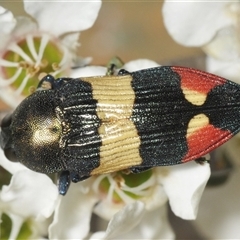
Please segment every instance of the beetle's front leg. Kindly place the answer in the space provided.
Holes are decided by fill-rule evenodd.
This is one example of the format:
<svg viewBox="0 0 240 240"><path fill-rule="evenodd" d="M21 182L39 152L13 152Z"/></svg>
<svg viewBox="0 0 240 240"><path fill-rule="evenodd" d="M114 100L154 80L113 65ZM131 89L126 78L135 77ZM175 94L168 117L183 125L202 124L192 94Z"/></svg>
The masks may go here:
<svg viewBox="0 0 240 240"><path fill-rule="evenodd" d="M207 157L201 157L196 159L195 158L195 162L201 165L203 165L205 163L209 163L211 162L207 159L205 158Z"/></svg>
<svg viewBox="0 0 240 240"><path fill-rule="evenodd" d="M71 182L78 183L76 182L82 181L90 177L91 176L80 176L79 174L75 172L71 172L67 170L61 172L59 178L59 182L58 186L59 194L64 195L67 193L69 187Z"/></svg>
<svg viewBox="0 0 240 240"><path fill-rule="evenodd" d="M64 171L63 171L60 173L58 186L59 194L64 195L66 194L70 185L71 180L70 179L70 172L66 170Z"/></svg>

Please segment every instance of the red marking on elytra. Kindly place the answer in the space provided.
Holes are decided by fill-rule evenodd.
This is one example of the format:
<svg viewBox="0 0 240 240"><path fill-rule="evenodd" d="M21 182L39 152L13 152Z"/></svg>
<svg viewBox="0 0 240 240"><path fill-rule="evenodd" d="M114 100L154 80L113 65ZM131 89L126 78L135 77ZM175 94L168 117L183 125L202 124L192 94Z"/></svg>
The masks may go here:
<svg viewBox="0 0 240 240"><path fill-rule="evenodd" d="M197 130L193 133L187 138L188 150L187 154L186 154L182 160L182 162L186 162L191 160L196 159L204 155L213 150L228 140L232 137L232 133L231 132L227 130L223 130L219 128L217 128L210 124L209 124Z"/></svg>
<svg viewBox="0 0 240 240"><path fill-rule="evenodd" d="M183 89L187 89L199 92L199 93L203 93L207 94L211 89L226 82L226 79L223 78L212 74L203 72L199 70L189 68L175 67L171 67L173 71L174 71L180 75L181 79L181 88Z"/></svg>

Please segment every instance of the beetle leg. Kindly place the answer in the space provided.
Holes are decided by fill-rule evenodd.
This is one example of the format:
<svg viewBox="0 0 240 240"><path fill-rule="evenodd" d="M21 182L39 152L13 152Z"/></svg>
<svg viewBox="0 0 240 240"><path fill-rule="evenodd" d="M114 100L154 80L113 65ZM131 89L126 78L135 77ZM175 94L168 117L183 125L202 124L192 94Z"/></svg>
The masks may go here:
<svg viewBox="0 0 240 240"><path fill-rule="evenodd" d="M58 191L59 189L59 194L64 195L66 194L70 185L70 172L66 170L64 172L63 170L60 174L59 179Z"/></svg>
<svg viewBox="0 0 240 240"><path fill-rule="evenodd" d="M76 183L80 181L79 178L80 178L79 174L75 172L71 172L70 174L70 178L72 182Z"/></svg>
<svg viewBox="0 0 240 240"><path fill-rule="evenodd" d="M108 66L106 75L109 76L113 76L116 69L116 65L112 63L113 64L111 64Z"/></svg>
<svg viewBox="0 0 240 240"><path fill-rule="evenodd" d="M115 57L111 59L107 65L107 71L106 75L109 76L117 75L115 74L117 70L117 69L121 68L123 65L124 64L122 60L118 57Z"/></svg>
<svg viewBox="0 0 240 240"><path fill-rule="evenodd" d="M140 173L148 170L152 168L153 167L131 167L130 169L131 173L138 174L136 173Z"/></svg>
<svg viewBox="0 0 240 240"><path fill-rule="evenodd" d="M198 164L203 165L205 163L209 163L211 162L204 157L200 157L200 158L195 159L195 162Z"/></svg>
<svg viewBox="0 0 240 240"><path fill-rule="evenodd" d="M90 177L91 176L80 176L78 173L74 172L70 172L67 170L61 172L59 178L59 182L58 186L59 194L64 195L66 194L70 185L71 181L75 183L82 181Z"/></svg>

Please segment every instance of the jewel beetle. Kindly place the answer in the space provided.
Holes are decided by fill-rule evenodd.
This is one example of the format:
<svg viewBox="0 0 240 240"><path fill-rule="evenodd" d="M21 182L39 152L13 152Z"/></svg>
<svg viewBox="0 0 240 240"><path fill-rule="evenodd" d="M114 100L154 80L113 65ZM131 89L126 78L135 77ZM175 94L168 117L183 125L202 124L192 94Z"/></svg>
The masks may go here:
<svg viewBox="0 0 240 240"><path fill-rule="evenodd" d="M24 100L11 115L6 116L2 121L1 126L0 142L6 156L9 160L18 161L35 171L45 173L60 173L59 180L59 191L62 195L66 194L70 182L78 182L93 175L104 174L126 169L134 173L138 173L154 167L184 163L199 158L225 142L240 131L240 85L223 78L191 68L163 66L130 73L125 70L120 70L117 76L86 77L77 79L67 78L54 79L51 75L45 76L39 83L38 90Z"/></svg>

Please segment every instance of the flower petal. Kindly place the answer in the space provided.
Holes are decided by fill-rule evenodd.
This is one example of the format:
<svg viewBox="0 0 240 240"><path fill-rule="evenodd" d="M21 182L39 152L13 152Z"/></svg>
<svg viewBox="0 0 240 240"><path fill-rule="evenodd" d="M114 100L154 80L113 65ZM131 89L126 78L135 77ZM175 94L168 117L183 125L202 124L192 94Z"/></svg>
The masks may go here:
<svg viewBox="0 0 240 240"><path fill-rule="evenodd" d="M174 239L175 235L170 224L168 220L167 208L167 204L166 204L153 211L146 211L144 216L143 216L142 220L138 226L132 231L132 235L133 237L139 235L139 238L146 239Z"/></svg>
<svg viewBox="0 0 240 240"><path fill-rule="evenodd" d="M14 18L10 23L6 22L5 21L1 22L1 14L0 17L0 27L1 25L0 34L0 38L1 40L0 45L0 49L4 48L2 47L6 48L7 47L5 46L10 44L17 39L21 39L21 38L25 37L26 34L36 32L37 28L37 24L30 19L31 18L21 16ZM1 5L0 8L1 10Z"/></svg>
<svg viewBox="0 0 240 240"><path fill-rule="evenodd" d="M227 27L223 29L219 31L218 31L216 35L211 42L204 46L203 49L206 53L208 55L212 57L223 61L238 60L239 60L240 52L240 45L239 34L234 27Z"/></svg>
<svg viewBox="0 0 240 240"><path fill-rule="evenodd" d="M120 235L129 231L137 225L138 225L141 220L143 216L145 211L144 206L145 206L142 202L138 201L135 202L126 206L113 216L113 217L109 223L106 232L104 239L113 239Z"/></svg>
<svg viewBox="0 0 240 240"><path fill-rule="evenodd" d="M173 38L177 42L183 45L188 46L200 46L210 41L214 36L218 30L227 26L231 25L234 21L234 19L228 16L226 9L228 1L210 2L200 1L200 2L196 0L184 2L179 0L177 1L166 0L164 4L162 9L164 22L167 29L169 33Z"/></svg>
<svg viewBox="0 0 240 240"><path fill-rule="evenodd" d="M14 174L11 180L10 185L6 186L3 186L2 190L0 194L0 199L1 203L5 210L12 213L20 216L24 218L35 217L38 221L50 217L54 209L56 200L58 196L57 187L53 183L49 177L44 174L37 173L27 169L18 172Z"/></svg>
<svg viewBox="0 0 240 240"><path fill-rule="evenodd" d="M11 12L4 8L0 6L0 40L1 38L0 45L0 50L5 48L6 44L9 42L10 36L9 36L14 28L16 24L16 20Z"/></svg>
<svg viewBox="0 0 240 240"><path fill-rule="evenodd" d="M73 1L69 2L61 1L47 1L49 2L41 1L29 0L24 2L25 11L37 20L40 30L47 31L58 36L66 33L85 30L91 27L95 21L98 15L101 5L101 0L91 1Z"/></svg>
<svg viewBox="0 0 240 240"><path fill-rule="evenodd" d="M0 151L0 166L1 166L6 170L12 174L13 174L17 172L22 170L26 170L27 168L23 165L21 163L13 162L9 161L5 156L1 148Z"/></svg>
<svg viewBox="0 0 240 240"><path fill-rule="evenodd" d="M23 217L22 217L18 215L12 214L11 212L6 214L11 218L12 223L11 232L9 238L9 239L13 240L18 238L17 237L24 221Z"/></svg>
<svg viewBox="0 0 240 240"><path fill-rule="evenodd" d="M79 40L80 32L75 32L73 33L68 34L64 35L61 39L61 42L65 47L68 53L66 54L67 58L66 62L67 61L68 61L72 63L71 66L74 70L75 69L86 66L87 65L92 61L92 58L90 57L83 58L77 54L79 46L80 46Z"/></svg>
<svg viewBox="0 0 240 240"><path fill-rule="evenodd" d="M90 240L99 240L104 239L105 235L105 232L103 231L98 231L100 232L95 232L94 235L93 233L89 239Z"/></svg>
<svg viewBox="0 0 240 240"><path fill-rule="evenodd" d="M163 186L169 198L169 202L172 210L178 216L185 219L195 219L198 210L198 206L202 193L209 178L210 174L210 169L209 164L200 165L195 162L190 162L182 165L172 166L167 168L168 172L168 175L164 175L159 179Z"/></svg>
<svg viewBox="0 0 240 240"><path fill-rule="evenodd" d="M238 166L233 172L230 179L224 184L220 186L216 187L210 187L205 190L199 208L199 213L197 218L194 224L206 237L206 239L240 239L240 232L239 228L240 218L240 191L239 187L240 177L240 169ZM236 159L237 164L239 159Z"/></svg>
<svg viewBox="0 0 240 240"><path fill-rule="evenodd" d="M151 211L160 207L167 204L168 198L165 191L161 184L159 185L155 184L153 191L150 195L146 200L145 202L146 206L146 210L150 210Z"/></svg>
<svg viewBox="0 0 240 240"><path fill-rule="evenodd" d="M76 33L71 33L67 34L64 36L63 37L61 41L71 52L72 50L72 52L77 50L77 49L80 45L79 41L78 41L80 36L80 32L74 32Z"/></svg>
<svg viewBox="0 0 240 240"><path fill-rule="evenodd" d="M174 239L175 235L168 220L167 210L167 206L165 203L165 205L153 211L145 211L143 216L141 220L137 226L130 231L125 233L121 232L120 231L116 239Z"/></svg>
<svg viewBox="0 0 240 240"><path fill-rule="evenodd" d="M91 192L84 193L80 190L82 189L81 182L77 183L71 183L70 187L66 196L60 198L55 210L54 219L52 223L49 228L49 235L50 239L83 239L88 235L90 227L90 221L92 213L92 209L97 200L96 196L92 195ZM85 181L85 185L87 181L91 186L92 180L90 179Z"/></svg>
<svg viewBox="0 0 240 240"><path fill-rule="evenodd" d="M128 205L120 211L115 215L113 217L109 223L105 236L103 232L98 232L92 235L91 239L174 239L174 234L170 225L167 218L167 204L153 211L145 211L142 207L140 202L137 201Z"/></svg>
<svg viewBox="0 0 240 240"><path fill-rule="evenodd" d="M107 69L106 67L96 66L88 66L80 68L72 69L71 73L71 77L74 78L86 77L97 76L102 76L106 75Z"/></svg>
<svg viewBox="0 0 240 240"><path fill-rule="evenodd" d="M208 56L206 59L206 65L207 71L212 73L218 75L236 82L240 84L240 77L239 72L240 74L240 59L238 58L237 60L233 61L222 61Z"/></svg>
<svg viewBox="0 0 240 240"><path fill-rule="evenodd" d="M1 6L0 7L0 35L3 34L7 34L11 33L11 32L15 26L16 25L16 21L12 13L12 12L9 11Z"/></svg>
<svg viewBox="0 0 240 240"><path fill-rule="evenodd" d="M108 221L118 212L123 208L124 204L115 204L104 199L94 206L93 212L97 215L103 219Z"/></svg>
<svg viewBox="0 0 240 240"><path fill-rule="evenodd" d="M134 60L129 62L123 65L125 66L121 67L126 70L131 72L149 68L161 66L159 64L151 60L147 59L136 59L138 60Z"/></svg>
<svg viewBox="0 0 240 240"><path fill-rule="evenodd" d="M37 31L37 24L31 20L31 19L27 17L19 16L20 17L16 17L17 23L12 33L15 38L21 38L26 37L25 35L29 33L32 33Z"/></svg>

